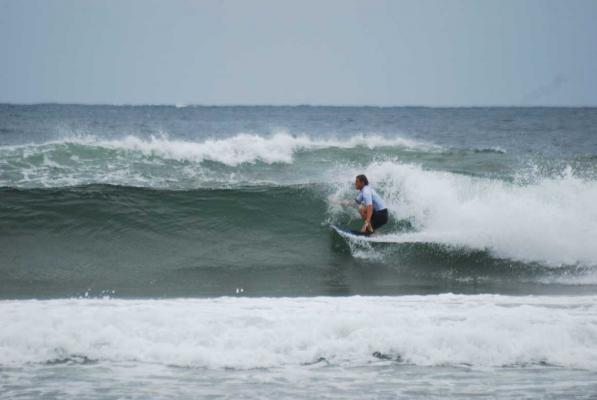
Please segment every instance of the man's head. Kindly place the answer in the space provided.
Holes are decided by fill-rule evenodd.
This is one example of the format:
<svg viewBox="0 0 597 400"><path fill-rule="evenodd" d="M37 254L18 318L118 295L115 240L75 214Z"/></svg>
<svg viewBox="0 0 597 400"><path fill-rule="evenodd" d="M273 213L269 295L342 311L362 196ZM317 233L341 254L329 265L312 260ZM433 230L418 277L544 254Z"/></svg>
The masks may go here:
<svg viewBox="0 0 597 400"><path fill-rule="evenodd" d="M358 190L360 190L365 186L369 184L367 177L365 175L361 174L362 175L358 175L355 179L355 188Z"/></svg>

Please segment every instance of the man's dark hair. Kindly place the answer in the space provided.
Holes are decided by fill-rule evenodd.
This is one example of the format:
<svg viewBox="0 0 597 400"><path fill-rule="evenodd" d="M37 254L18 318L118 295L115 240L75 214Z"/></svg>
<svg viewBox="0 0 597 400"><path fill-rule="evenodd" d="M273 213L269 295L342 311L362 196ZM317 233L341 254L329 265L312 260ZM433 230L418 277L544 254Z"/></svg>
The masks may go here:
<svg viewBox="0 0 597 400"><path fill-rule="evenodd" d="M367 177L363 174L359 175L355 178L357 179L361 182L362 182L366 185L370 184L369 183Z"/></svg>

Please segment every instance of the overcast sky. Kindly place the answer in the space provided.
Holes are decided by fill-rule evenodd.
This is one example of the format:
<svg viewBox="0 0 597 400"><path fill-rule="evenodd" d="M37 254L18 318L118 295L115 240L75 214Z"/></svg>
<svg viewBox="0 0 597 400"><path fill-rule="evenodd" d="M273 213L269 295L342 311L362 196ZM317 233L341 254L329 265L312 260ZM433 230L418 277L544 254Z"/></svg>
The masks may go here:
<svg viewBox="0 0 597 400"><path fill-rule="evenodd" d="M0 0L0 102L25 103L39 102L165 104L294 104L455 106L462 105L597 105L597 0L493 0L418 0L414 1L350 0L240 0L236 1L152 0Z"/></svg>

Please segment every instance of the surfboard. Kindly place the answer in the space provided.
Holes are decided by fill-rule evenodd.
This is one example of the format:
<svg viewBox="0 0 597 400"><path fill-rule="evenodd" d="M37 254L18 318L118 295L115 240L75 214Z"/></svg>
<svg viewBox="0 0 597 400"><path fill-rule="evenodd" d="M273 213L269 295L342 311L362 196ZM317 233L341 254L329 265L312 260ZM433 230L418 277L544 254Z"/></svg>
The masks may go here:
<svg viewBox="0 0 597 400"><path fill-rule="evenodd" d="M355 230L352 230L335 225L331 225L331 226L340 236L347 237L366 238L371 236L371 233L366 233Z"/></svg>

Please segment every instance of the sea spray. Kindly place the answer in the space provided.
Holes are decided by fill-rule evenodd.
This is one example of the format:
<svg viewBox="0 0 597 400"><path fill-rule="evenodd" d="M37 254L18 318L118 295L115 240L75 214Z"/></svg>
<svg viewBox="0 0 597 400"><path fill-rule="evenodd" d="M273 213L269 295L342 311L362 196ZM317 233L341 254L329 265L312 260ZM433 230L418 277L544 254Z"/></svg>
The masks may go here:
<svg viewBox="0 0 597 400"><path fill-rule="evenodd" d="M414 242L433 243L491 251L495 256L526 261L538 261L554 266L569 264L597 265L597 248L594 244L597 232L597 182L575 177L568 168L561 176L541 178L526 184L493 179L474 177L439 171L429 171L418 166L387 161L373 163L362 168L343 171L340 181L346 181L358 173L365 172L376 189L382 193L395 220L407 220L415 227L413 232L393 232L383 229L383 234L370 240L388 243ZM353 194L350 188L342 187L336 191L335 197L347 197Z"/></svg>

